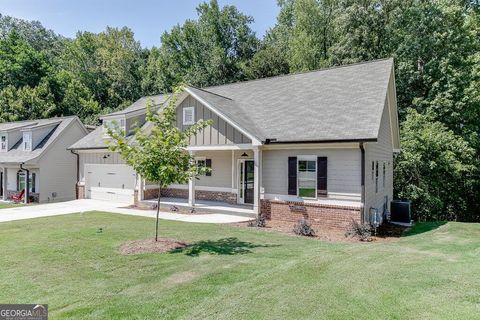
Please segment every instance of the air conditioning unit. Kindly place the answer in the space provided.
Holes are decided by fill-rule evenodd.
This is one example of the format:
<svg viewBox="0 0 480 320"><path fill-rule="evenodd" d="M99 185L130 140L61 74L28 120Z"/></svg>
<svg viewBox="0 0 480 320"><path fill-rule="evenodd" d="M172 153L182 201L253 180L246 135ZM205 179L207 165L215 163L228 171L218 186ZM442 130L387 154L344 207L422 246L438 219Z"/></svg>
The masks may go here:
<svg viewBox="0 0 480 320"><path fill-rule="evenodd" d="M391 221L394 222L411 223L411 202L406 200L393 200L391 203Z"/></svg>

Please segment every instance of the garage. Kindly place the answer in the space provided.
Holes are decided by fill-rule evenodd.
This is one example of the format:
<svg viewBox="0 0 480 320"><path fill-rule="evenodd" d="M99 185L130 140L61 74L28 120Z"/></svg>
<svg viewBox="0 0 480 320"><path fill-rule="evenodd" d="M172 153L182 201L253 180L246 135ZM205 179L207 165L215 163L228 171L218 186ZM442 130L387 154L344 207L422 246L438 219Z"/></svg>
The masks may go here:
<svg viewBox="0 0 480 320"><path fill-rule="evenodd" d="M85 164L85 183L86 197L92 199L111 201L128 204L132 204L134 201L134 192L136 180L136 175L133 169L127 165L119 164Z"/></svg>

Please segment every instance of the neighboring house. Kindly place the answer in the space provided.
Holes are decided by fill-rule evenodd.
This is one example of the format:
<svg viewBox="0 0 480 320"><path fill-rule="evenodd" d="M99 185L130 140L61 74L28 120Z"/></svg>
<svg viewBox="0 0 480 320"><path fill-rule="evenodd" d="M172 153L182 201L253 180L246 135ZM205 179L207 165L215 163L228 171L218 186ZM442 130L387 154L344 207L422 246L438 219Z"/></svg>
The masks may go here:
<svg viewBox="0 0 480 320"><path fill-rule="evenodd" d="M25 190L24 202L31 200L37 202L49 202L76 199L76 169L77 157L66 148L89 133L77 117L66 117L5 123L0 123L0 197L4 200L10 199L12 195L20 193Z"/></svg>
<svg viewBox="0 0 480 320"><path fill-rule="evenodd" d="M314 223L344 228L353 220L366 222L375 210L380 213L387 211L393 194L393 155L400 149L393 59L388 59L297 74L281 76L200 89L189 86L178 100L177 115L177 126L182 129L201 119L210 119L214 122L191 140L188 150L194 154L199 164L211 167L212 172L187 185L173 185L161 192L163 196L189 199L189 204L193 205L196 199L221 201L233 204L249 204L255 214L262 212L274 219L296 220L303 215L309 216ZM134 171L123 163L118 154L107 151L106 143L110 140L101 127L70 147L80 154L79 193L88 198L98 198L131 203L155 197L158 189L137 177ZM168 96L160 95L141 99L123 111L102 116L104 128L116 122L131 135L133 124L144 125L146 103L150 98L159 109Z"/></svg>

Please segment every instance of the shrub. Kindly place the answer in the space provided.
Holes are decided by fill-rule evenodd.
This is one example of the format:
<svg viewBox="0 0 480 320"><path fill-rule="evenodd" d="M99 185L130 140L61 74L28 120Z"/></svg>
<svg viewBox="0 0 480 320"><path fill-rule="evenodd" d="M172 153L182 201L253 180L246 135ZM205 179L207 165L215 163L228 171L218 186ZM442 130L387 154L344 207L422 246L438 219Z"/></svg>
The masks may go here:
<svg viewBox="0 0 480 320"><path fill-rule="evenodd" d="M298 221L298 222L294 227L293 232L298 235L313 237L315 236L315 232L312 227L310 222L307 219L303 218Z"/></svg>
<svg viewBox="0 0 480 320"><path fill-rule="evenodd" d="M361 241L371 241L372 229L370 225L366 224L361 224L354 220L353 219L349 229L344 236L349 237L353 237L357 238Z"/></svg>
<svg viewBox="0 0 480 320"><path fill-rule="evenodd" d="M249 226L252 227L258 227L262 228L266 227L266 218L264 214L259 214L255 219L255 220L250 221Z"/></svg>

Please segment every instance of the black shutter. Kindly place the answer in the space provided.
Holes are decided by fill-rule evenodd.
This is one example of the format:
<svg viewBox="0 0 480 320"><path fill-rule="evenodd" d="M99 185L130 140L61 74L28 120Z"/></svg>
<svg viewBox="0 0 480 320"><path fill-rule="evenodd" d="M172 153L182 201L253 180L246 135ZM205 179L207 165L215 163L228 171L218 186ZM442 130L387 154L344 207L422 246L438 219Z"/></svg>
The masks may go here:
<svg viewBox="0 0 480 320"><path fill-rule="evenodd" d="M291 195L297 195L297 157L288 157L288 194Z"/></svg>
<svg viewBox="0 0 480 320"><path fill-rule="evenodd" d="M210 169L210 171L209 169L206 173L206 176L212 176L212 169L211 171L212 164L212 160L210 159L206 159L205 163L206 167Z"/></svg>
<svg viewBox="0 0 480 320"><path fill-rule="evenodd" d="M317 196L326 196L327 194L327 157L318 157L317 160Z"/></svg>

